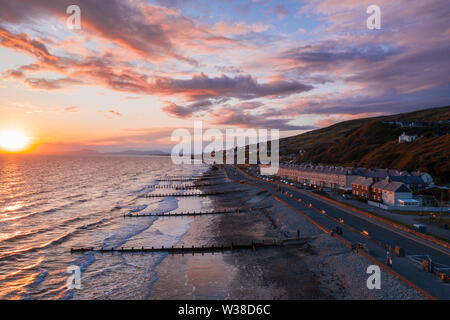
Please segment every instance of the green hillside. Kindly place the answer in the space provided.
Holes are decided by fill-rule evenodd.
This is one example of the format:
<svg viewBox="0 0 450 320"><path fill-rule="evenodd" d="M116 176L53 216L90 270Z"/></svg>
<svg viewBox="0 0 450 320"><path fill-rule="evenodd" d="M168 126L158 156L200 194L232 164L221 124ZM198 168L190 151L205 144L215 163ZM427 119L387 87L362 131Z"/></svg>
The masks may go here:
<svg viewBox="0 0 450 320"><path fill-rule="evenodd" d="M445 107L427 109L409 113L348 121L335 124L331 126L280 140L280 150L282 155L297 154L297 162L310 161L316 163L367 167L402 169L409 171L420 170L432 174L437 182L446 183L450 182L450 123L439 123L439 121L450 121L450 106ZM404 132L418 135L422 137L414 142L406 143L398 143L398 137ZM399 127L398 125L386 123L390 121L407 121L422 122L423 127ZM303 154L299 154L299 150L304 150Z"/></svg>

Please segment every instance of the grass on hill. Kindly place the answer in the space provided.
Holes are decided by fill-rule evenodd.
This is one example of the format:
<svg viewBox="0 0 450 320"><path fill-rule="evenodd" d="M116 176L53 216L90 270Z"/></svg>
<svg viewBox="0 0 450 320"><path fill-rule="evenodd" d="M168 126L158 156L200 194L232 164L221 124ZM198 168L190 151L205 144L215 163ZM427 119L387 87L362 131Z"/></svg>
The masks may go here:
<svg viewBox="0 0 450 320"><path fill-rule="evenodd" d="M331 126L280 140L280 153L284 155L293 153L298 154L299 150L306 150L305 154L299 155L297 161L352 166L386 168L414 171L418 170L430 173L438 183L450 183L450 134L450 124L436 124L439 120L450 120L450 106L446 107L426 109L409 113L371 118L353 120L339 123ZM422 127L409 127L405 128L384 123L388 121L411 121L435 123L431 125ZM421 135L420 139L410 143L398 143L398 138L403 132Z"/></svg>

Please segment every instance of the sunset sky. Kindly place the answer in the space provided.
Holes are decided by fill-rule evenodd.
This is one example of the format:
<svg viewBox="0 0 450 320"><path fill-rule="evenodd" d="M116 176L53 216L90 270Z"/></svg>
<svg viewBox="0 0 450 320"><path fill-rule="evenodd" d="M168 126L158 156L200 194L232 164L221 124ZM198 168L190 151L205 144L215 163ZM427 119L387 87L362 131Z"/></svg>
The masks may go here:
<svg viewBox="0 0 450 320"><path fill-rule="evenodd" d="M167 149L172 131L177 128L192 128L194 120L204 120L204 126L221 128L232 127L277 128L290 135L350 119L394 113L450 104L450 1L373 0L369 1L351 0L272 1L188 0L150 1L128 0L74 0L66 1L30 0L0 0L0 130L17 130L29 136L37 147L33 152L60 152L85 148L106 151L129 149ZM367 6L375 4L381 8L381 30L370 30L366 28ZM76 3L81 9L81 30L68 30L66 7Z"/></svg>

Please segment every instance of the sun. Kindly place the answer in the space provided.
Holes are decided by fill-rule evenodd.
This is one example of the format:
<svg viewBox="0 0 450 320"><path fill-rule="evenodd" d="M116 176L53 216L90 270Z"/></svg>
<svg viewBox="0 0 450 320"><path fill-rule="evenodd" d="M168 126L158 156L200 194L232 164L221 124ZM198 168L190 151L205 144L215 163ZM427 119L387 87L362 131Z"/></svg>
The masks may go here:
<svg viewBox="0 0 450 320"><path fill-rule="evenodd" d="M0 149L9 152L17 152L24 151L30 144L30 138L24 133L19 131L13 130L7 130L9 131L4 131L0 133Z"/></svg>

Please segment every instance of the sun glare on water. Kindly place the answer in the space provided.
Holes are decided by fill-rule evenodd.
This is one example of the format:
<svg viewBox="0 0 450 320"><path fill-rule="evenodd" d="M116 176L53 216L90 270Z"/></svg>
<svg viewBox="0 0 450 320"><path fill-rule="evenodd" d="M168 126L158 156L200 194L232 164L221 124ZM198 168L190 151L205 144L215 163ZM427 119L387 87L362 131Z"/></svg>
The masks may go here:
<svg viewBox="0 0 450 320"><path fill-rule="evenodd" d="M17 152L24 151L30 144L30 139L27 135L22 132L13 130L6 131L0 132L0 149L9 152Z"/></svg>

